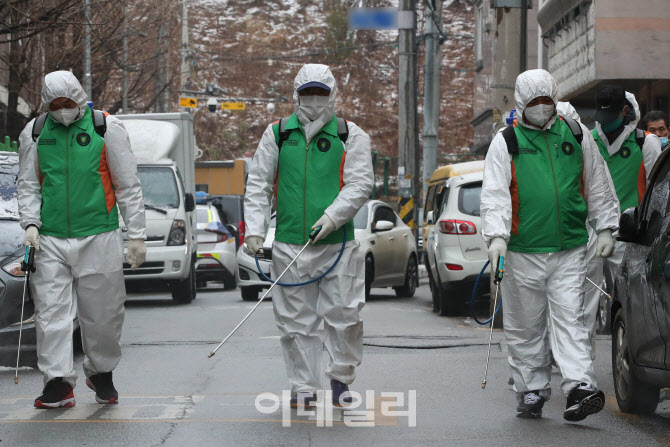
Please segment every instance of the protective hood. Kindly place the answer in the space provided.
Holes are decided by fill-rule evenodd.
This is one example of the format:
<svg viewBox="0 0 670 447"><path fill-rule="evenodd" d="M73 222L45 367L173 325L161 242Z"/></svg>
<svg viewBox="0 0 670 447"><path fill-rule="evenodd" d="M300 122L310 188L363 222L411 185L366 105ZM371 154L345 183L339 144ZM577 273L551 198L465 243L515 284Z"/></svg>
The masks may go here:
<svg viewBox="0 0 670 447"><path fill-rule="evenodd" d="M294 91L295 113L304 130L307 142L326 124L332 119L335 108L335 103L337 92L336 82L329 67L321 64L306 64L301 68L294 81ZM312 82L323 83L331 89L327 104L323 112L313 121L309 119L300 107L298 90L301 86Z"/></svg>
<svg viewBox="0 0 670 447"><path fill-rule="evenodd" d="M80 111L77 119L81 118L87 106L87 96L80 83L73 73L66 71L56 71L46 75L41 93L42 105L45 110L49 110L49 104L55 99L59 97L66 97L76 102L79 106Z"/></svg>
<svg viewBox="0 0 670 447"><path fill-rule="evenodd" d="M532 129L537 129L526 124L523 118L523 114L527 106L533 99L543 96L547 96L551 98L556 105L557 103L557 93L558 89L556 81L550 73L545 70L539 69L525 71L518 76L516 80L514 97L518 120L519 125ZM544 126L543 130L551 127L555 121L556 115Z"/></svg>
<svg viewBox="0 0 670 447"><path fill-rule="evenodd" d="M611 144L609 142L603 130L600 122L596 121L595 126L598 134L610 153L615 153L620 149L621 145L635 129L640 119L640 111L639 106L634 94L626 91L625 93L626 97L626 103L629 107L629 110L624 118L624 124L623 129L619 134L615 141Z"/></svg>
<svg viewBox="0 0 670 447"><path fill-rule="evenodd" d="M579 122L581 122L581 119L575 108L568 102L563 102L559 101L557 104L557 113L561 116L565 117L570 118Z"/></svg>

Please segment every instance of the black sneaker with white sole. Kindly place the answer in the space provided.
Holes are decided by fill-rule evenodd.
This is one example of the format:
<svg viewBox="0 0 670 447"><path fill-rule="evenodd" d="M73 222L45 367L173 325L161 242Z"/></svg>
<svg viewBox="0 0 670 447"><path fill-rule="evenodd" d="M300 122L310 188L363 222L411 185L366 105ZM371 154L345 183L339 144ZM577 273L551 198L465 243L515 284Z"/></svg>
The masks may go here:
<svg viewBox="0 0 670 447"><path fill-rule="evenodd" d="M62 377L58 377L47 382L41 395L35 399L34 404L35 408L47 409L51 409L63 407L69 408L74 407L76 403L74 398L73 389L68 383L64 381Z"/></svg>
<svg viewBox="0 0 670 447"><path fill-rule="evenodd" d="M103 404L118 404L118 393L113 384L112 377L112 372L107 372L105 373L100 373L92 375L86 379L86 383L89 388L96 392L95 398L98 403Z"/></svg>
<svg viewBox="0 0 670 447"><path fill-rule="evenodd" d="M540 396L538 391L524 392L522 398L517 408L517 417L522 418L534 419L541 418L542 414L542 409L546 400L541 396Z"/></svg>
<svg viewBox="0 0 670 447"><path fill-rule="evenodd" d="M604 408L605 400L605 396L603 392L595 389L590 384L582 383L572 389L568 395L566 409L564 413L564 419L571 422L575 422L583 420L589 415L600 412Z"/></svg>

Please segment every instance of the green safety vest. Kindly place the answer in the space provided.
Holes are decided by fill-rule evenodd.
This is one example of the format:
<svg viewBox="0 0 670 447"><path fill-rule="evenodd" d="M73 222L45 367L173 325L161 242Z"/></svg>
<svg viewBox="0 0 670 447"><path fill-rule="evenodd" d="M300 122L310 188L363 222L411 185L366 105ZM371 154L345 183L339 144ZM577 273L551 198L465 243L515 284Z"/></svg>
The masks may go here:
<svg viewBox="0 0 670 447"><path fill-rule="evenodd" d="M338 135L337 120L335 115L312 139L307 146L305 135L297 118L294 113L288 120L285 126L287 137L281 144L277 163L276 194L277 211L275 240L292 244L306 244L313 223L323 216L324 212L334 201L343 185L342 173L346 154L344 146ZM316 244L334 244L341 243L343 239L343 228L340 228ZM354 231L353 220L345 224L348 241L354 239ZM273 124L275 140L279 144L279 121Z"/></svg>
<svg viewBox="0 0 670 447"><path fill-rule="evenodd" d="M646 174L643 157L642 148L638 145L635 131L631 132L627 139L622 143L620 150L611 157L605 144L595 128L592 133L598 147L602 156L607 163L620 205L621 213L629 208L638 206L642 199L646 189Z"/></svg>
<svg viewBox="0 0 670 447"><path fill-rule="evenodd" d="M526 253L547 253L571 250L587 243L588 235L586 228L588 209L582 193L583 150L568 126L562 119L557 119L554 125L546 131L534 130L518 126L514 130L518 143L518 153L512 154L512 180L510 186L513 209L513 218L511 235L508 247L511 251Z"/></svg>
<svg viewBox="0 0 670 447"><path fill-rule="evenodd" d="M102 233L118 229L118 214L114 192L106 157L105 141L95 132L90 108L87 107L83 117L69 126L64 126L48 117L37 142L42 200L40 233L59 238L79 238Z"/></svg>

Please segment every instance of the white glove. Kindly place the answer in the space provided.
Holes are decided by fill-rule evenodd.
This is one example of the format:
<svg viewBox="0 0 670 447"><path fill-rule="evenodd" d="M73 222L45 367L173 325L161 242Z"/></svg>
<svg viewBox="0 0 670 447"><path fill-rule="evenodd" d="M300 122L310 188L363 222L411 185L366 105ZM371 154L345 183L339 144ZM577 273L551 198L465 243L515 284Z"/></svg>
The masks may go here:
<svg viewBox="0 0 670 447"><path fill-rule="evenodd" d="M606 229L598 233L597 239L596 252L596 256L602 258L608 258L613 255L614 247L614 242L611 229Z"/></svg>
<svg viewBox="0 0 670 447"><path fill-rule="evenodd" d="M254 255L258 255L258 252L263 249L264 238L259 236L245 236L245 242L248 248Z"/></svg>
<svg viewBox="0 0 670 447"><path fill-rule="evenodd" d="M488 256L490 263L491 268L494 275L498 267L498 258L502 256L503 258L506 254L507 250L507 244L504 239L499 237L494 237L491 242L488 251Z"/></svg>
<svg viewBox="0 0 670 447"><path fill-rule="evenodd" d="M320 226L322 227L318 234L314 238L312 241L313 244L325 238L332 233L335 229L335 225L331 219L325 214L311 227L313 229Z"/></svg>
<svg viewBox="0 0 670 447"><path fill-rule="evenodd" d="M39 231L37 227L31 224L26 230L24 239L23 243L24 247L30 245L34 247L35 251L39 251Z"/></svg>
<svg viewBox="0 0 670 447"><path fill-rule="evenodd" d="M127 254L127 262L131 265L131 270L135 270L146 261L146 253L147 252L145 242L143 239L130 239L128 243Z"/></svg>

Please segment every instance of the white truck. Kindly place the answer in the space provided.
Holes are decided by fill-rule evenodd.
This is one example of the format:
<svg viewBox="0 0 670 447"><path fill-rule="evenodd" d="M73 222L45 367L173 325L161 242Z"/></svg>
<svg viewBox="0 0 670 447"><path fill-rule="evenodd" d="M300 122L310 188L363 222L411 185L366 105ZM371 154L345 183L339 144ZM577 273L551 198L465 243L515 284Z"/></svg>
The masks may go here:
<svg viewBox="0 0 670 447"><path fill-rule="evenodd" d="M195 141L192 116L186 112L173 113L154 113L131 115L117 115L128 131L132 149L138 162L138 171L142 187L146 212L147 251L146 262L133 272L128 264L124 262L124 274L126 282L150 283L158 280L168 285L175 301L181 303L190 303L196 296L195 266L197 253L195 199ZM122 223L125 245L127 250L127 230Z"/></svg>

